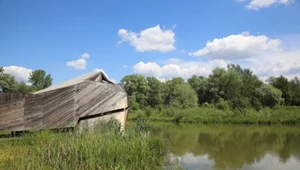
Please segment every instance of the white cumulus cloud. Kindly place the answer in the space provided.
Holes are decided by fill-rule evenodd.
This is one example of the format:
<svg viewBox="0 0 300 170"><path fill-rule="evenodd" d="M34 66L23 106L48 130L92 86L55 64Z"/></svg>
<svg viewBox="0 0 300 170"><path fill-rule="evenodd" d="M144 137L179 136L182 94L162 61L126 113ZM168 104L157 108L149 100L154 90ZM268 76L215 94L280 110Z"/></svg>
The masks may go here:
<svg viewBox="0 0 300 170"><path fill-rule="evenodd" d="M261 8L266 8L271 6L277 4L285 5L286 6L294 2L294 0L250 0L250 2L247 6L246 4L246 8L255 10L259 10ZM235 0L238 2L243 2L246 0Z"/></svg>
<svg viewBox="0 0 300 170"><path fill-rule="evenodd" d="M149 51L156 51L163 52L163 53L175 50L175 45L174 47L175 39L175 33L171 30L166 29L164 30L160 28L160 25L157 25L157 26L145 29L145 30L140 31L140 33L132 32L125 29L119 29L118 34L121 39L118 43L119 44L124 43L128 43L136 49L136 51L142 52Z"/></svg>
<svg viewBox="0 0 300 170"><path fill-rule="evenodd" d="M257 58L248 59L251 64L250 66L258 76L263 78L267 78L271 76L278 76L283 75L289 78L291 78L296 77L294 76L300 77L300 50L296 51L282 52L265 54Z"/></svg>
<svg viewBox="0 0 300 170"><path fill-rule="evenodd" d="M146 76L153 76L163 81L177 77L181 77L186 80L192 76L192 75L207 76L212 73L212 70L218 67L221 68L226 68L228 64L232 63L235 64L239 64L243 68L248 68L254 72L260 79L265 80L271 76L278 76L283 75L290 79L296 77L300 77L300 50L296 51L283 52L285 51L269 53L261 55L255 58L250 58L242 61L234 62L231 60L216 59L212 59L207 61L187 61L181 60L177 58L172 58L163 64L159 64L155 62L139 62L133 66L134 72Z"/></svg>
<svg viewBox="0 0 300 170"><path fill-rule="evenodd" d="M135 73L141 74L147 76L153 76L157 77L161 75L162 74L161 69L161 68L157 63L153 62L143 63L145 62L140 62L138 63L133 66L134 68Z"/></svg>
<svg viewBox="0 0 300 170"><path fill-rule="evenodd" d="M72 67L77 70L82 70L86 69L87 62L86 59L87 59L91 56L87 53L83 53L82 55L81 53L80 59L69 61L67 62L67 66Z"/></svg>
<svg viewBox="0 0 300 170"><path fill-rule="evenodd" d="M75 68L77 70L82 70L86 69L86 64L87 64L85 59L81 58L77 60L68 61L67 64L67 66Z"/></svg>
<svg viewBox="0 0 300 170"><path fill-rule="evenodd" d="M283 51L267 53L262 54L257 57L236 61L230 60L216 59L212 59L205 61L186 61L176 58L171 58L167 61L162 64L159 64L155 62L139 62L133 66L135 73L144 75L145 76L153 76L161 80L166 80L170 79L174 77L184 77L182 78L187 79L194 75L198 75L207 76L212 73L211 71L217 67L226 68L229 63L238 64L243 68L248 68L254 72L260 79L265 80L271 76L278 76L282 75L290 79L296 77L300 77L300 50L295 50L293 51Z"/></svg>
<svg viewBox="0 0 300 170"><path fill-rule="evenodd" d="M84 59L87 59L91 56L87 53L84 53L80 56Z"/></svg>
<svg viewBox="0 0 300 170"><path fill-rule="evenodd" d="M179 76L184 78L185 80L189 78L193 75L198 75L207 76L213 72L211 71L217 67L222 68L226 68L229 63L238 64L243 68L248 68L254 72L260 79L265 80L271 76L278 76L282 75L290 79L296 77L300 77L300 55L299 42L294 40L297 35L283 37L280 39L271 39L264 35L253 36L246 33L234 35L219 39L214 39L212 42L208 42L204 48L189 54L193 56L204 56L200 60L195 58L189 60L189 61L177 58L170 58L167 60L159 60L159 63L155 62L145 62L141 61L134 65L133 68L134 72L146 76L153 76L161 80L167 80Z"/></svg>
<svg viewBox="0 0 300 170"><path fill-rule="evenodd" d="M226 37L222 38L215 38L212 42L208 41L205 47L194 52L189 53L190 56L199 57L204 56L212 58L223 59L241 59L250 58L257 55L267 52L274 52L283 50L280 47L281 41L278 39L271 39L264 35L259 35L257 36L251 35L247 32L242 32L244 33L230 35Z"/></svg>
<svg viewBox="0 0 300 170"><path fill-rule="evenodd" d="M133 66L134 70L135 73L144 75L145 76L153 76L159 79L160 80L166 80L171 79L175 77L184 77L182 78L187 79L189 78L193 75L199 75L208 76L214 68L218 67L225 68L229 62L224 60L215 59L207 62L193 61L184 61L177 58L170 58L165 64L161 65L160 65L155 62L139 62Z"/></svg>
<svg viewBox="0 0 300 170"><path fill-rule="evenodd" d="M11 65L13 66L9 66L3 67L5 73L8 73L14 76L16 80L20 82L24 82L27 83L28 81L29 76L32 71L32 69L24 68L26 67L15 66Z"/></svg>

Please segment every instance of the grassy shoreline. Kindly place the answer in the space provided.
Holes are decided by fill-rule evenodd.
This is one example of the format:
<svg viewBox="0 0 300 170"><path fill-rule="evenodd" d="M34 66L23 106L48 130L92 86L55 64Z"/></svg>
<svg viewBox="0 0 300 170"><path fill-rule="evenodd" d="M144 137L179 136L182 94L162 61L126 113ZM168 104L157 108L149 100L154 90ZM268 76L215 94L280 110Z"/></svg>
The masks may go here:
<svg viewBox="0 0 300 170"><path fill-rule="evenodd" d="M29 134L25 134L22 138L4 139L0 142L0 169L102 169L112 169L116 170L131 169L161 169L167 161L167 151L164 141L159 137L143 135L143 127L138 127L134 124L132 127L128 128L125 135L121 135L118 131L114 130L96 131L88 131L79 133L75 132L59 133L51 131L43 131Z"/></svg>
<svg viewBox="0 0 300 170"><path fill-rule="evenodd" d="M259 112L251 109L247 110L242 114L237 111L226 108L220 109L213 106L203 106L198 108L184 109L160 108L153 109L148 107L144 110L131 111L128 118L130 120L140 120L138 121L130 122L130 127L127 127L124 137L119 132L117 126L109 125L98 127L91 131L62 133L50 131L44 131L26 134L20 138L2 138L0 144L0 169L102 169L112 169L116 170L131 169L161 169L169 165L168 151L165 141L161 138L152 135L148 135L149 129L146 120L161 122L166 122L204 124L214 123L227 124L300 124L300 107L290 106L280 106L272 108L263 108Z"/></svg>
<svg viewBox="0 0 300 170"><path fill-rule="evenodd" d="M204 123L202 124L211 123L238 124L300 124L300 107L294 106L279 106L272 108L265 107L259 111L252 109L245 110L243 114L236 110L224 109L219 109L213 106L204 106L200 107L186 109L180 109L166 108L162 109L152 108L147 108L143 110L130 111L128 119L130 120L134 120L138 118L143 118L152 121L164 122L187 123Z"/></svg>

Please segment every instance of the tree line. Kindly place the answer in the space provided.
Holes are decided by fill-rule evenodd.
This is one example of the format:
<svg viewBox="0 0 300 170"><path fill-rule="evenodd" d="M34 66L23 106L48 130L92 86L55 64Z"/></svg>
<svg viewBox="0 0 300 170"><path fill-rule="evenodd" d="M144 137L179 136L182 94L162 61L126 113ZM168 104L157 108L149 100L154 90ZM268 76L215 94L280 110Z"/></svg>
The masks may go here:
<svg viewBox="0 0 300 170"><path fill-rule="evenodd" d="M0 91L4 92L23 93L32 93L39 90L46 88L52 85L52 79L51 74L45 74L47 73L43 70L39 69L32 72L30 74L28 78L30 84L26 84L26 82L20 82L16 81L15 77L8 73L5 73L5 71L2 66L1 68L0 66Z"/></svg>
<svg viewBox="0 0 300 170"><path fill-rule="evenodd" d="M161 82L157 78L134 74L125 76L121 80L129 96L131 105L133 110L149 108L174 108L183 109L212 104L221 109L228 107L243 113L245 109L253 108L258 111L263 107L273 107L277 105L300 106L300 81L298 77L288 80L285 76L274 77L272 76L267 79L267 83L262 82L250 69L242 68L238 65L233 64L229 64L226 69L222 68L215 68L208 77L194 75L186 81L179 76L165 82ZM31 72L28 79L31 84L16 81L14 76L4 71L3 67L0 67L0 91L5 92L31 93L43 89L52 85L52 77L43 70L39 69Z"/></svg>
<svg viewBox="0 0 300 170"><path fill-rule="evenodd" d="M190 108L209 104L213 104L218 107L228 107L231 109L244 113L244 109L252 108L259 110L263 107L273 107L277 105L300 106L300 81L298 77L296 77L290 80L283 76L275 77L270 77L267 79L267 83L262 82L250 69L242 68L238 65L233 64L229 64L226 69L222 68L215 68L208 77L194 75L186 81L179 76L165 82L160 81L154 77L145 77L141 75L134 74L123 77L121 81L123 84L129 96L132 107L133 110L144 109L148 107L155 108L167 108L169 107L181 109Z"/></svg>

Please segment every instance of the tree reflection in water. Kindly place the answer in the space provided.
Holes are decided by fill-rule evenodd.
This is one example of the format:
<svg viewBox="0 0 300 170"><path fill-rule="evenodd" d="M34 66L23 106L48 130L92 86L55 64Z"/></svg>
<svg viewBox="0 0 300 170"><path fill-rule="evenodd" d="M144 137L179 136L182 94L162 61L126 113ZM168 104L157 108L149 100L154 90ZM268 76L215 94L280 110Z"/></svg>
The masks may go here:
<svg viewBox="0 0 300 170"><path fill-rule="evenodd" d="M153 135L158 135L163 137L167 142L173 157L182 159L179 162L189 169L198 169L201 167L207 169L247 169L253 165L258 165L268 155L272 157L272 159L277 158L271 163L270 161L270 168L275 166L271 164L282 164L286 170L294 167L288 164L290 159L292 158L296 160L296 164L300 167L300 126L273 126L251 125L187 125L161 124L155 123L153 126ZM264 169L268 168L264 161ZM198 164L193 159L198 158ZM209 164L210 168L206 166Z"/></svg>

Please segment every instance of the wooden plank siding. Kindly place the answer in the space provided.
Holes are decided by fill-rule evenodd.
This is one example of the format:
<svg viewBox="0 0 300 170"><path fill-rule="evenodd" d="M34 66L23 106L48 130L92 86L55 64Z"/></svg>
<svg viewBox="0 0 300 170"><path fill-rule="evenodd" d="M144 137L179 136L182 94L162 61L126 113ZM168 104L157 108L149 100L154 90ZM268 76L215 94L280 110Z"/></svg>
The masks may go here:
<svg viewBox="0 0 300 170"><path fill-rule="evenodd" d="M77 86L77 92L75 97L76 98L75 105L76 106L77 106L76 112L76 116L80 118L83 117L103 113L114 110L122 109L115 104L122 100L127 100L127 94L123 92L115 90L115 86L111 84L105 83L101 83L90 81L88 82L82 83ZM90 95L85 95L88 94Z"/></svg>
<svg viewBox="0 0 300 170"><path fill-rule="evenodd" d="M18 131L23 129L24 127L24 105L25 99L16 99L18 100L13 100L3 103L0 104L0 131Z"/></svg>
<svg viewBox="0 0 300 170"><path fill-rule="evenodd" d="M76 123L78 119L75 118L74 111L74 98L75 86L72 86L52 91L44 93L42 106L43 104L43 128L49 129L62 128L71 127L75 126Z"/></svg>
<svg viewBox="0 0 300 170"><path fill-rule="evenodd" d="M42 104L43 95L41 94L39 95L31 95L27 97L26 97L24 105L24 129L22 130L27 130L31 129L32 130L36 130L42 128L42 119L43 115Z"/></svg>
<svg viewBox="0 0 300 170"><path fill-rule="evenodd" d="M16 100L26 98L24 97L28 94L22 93L14 93L0 92L0 104L3 103Z"/></svg>
<svg viewBox="0 0 300 170"><path fill-rule="evenodd" d="M66 87L61 87L57 89L45 90L43 92L30 95L10 95L11 97L3 97L2 103L0 103L0 131L20 131L31 130L48 129L67 128L76 126L79 120L83 118L88 118L92 116L102 116L106 113L111 111L124 109L123 113L127 115L127 111L125 111L128 107L128 97L123 87L115 84L96 81L87 80L83 81L80 81Z"/></svg>

